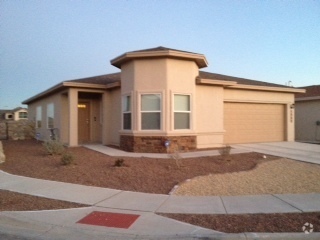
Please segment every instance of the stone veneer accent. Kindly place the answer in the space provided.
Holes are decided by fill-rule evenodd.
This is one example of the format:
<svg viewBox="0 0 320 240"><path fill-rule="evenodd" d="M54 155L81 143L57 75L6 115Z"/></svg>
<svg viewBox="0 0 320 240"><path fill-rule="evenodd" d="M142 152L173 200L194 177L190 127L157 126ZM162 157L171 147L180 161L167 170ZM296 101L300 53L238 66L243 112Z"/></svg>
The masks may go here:
<svg viewBox="0 0 320 240"><path fill-rule="evenodd" d="M166 149L165 145L165 141L170 140L170 145L168 149L168 152L171 153L175 151L184 152L191 151L196 149L196 136L166 136L168 137L162 136L138 136L120 135L120 149L126 151L130 152L151 153L167 153L167 149Z"/></svg>

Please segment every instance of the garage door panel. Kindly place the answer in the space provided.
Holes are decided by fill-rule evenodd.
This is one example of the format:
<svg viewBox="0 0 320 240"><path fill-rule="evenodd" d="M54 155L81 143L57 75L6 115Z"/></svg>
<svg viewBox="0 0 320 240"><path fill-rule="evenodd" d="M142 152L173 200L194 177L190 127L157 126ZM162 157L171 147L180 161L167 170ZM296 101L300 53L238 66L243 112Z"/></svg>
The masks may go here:
<svg viewBox="0 0 320 240"><path fill-rule="evenodd" d="M285 131L285 107L281 104L267 104L245 103L224 103L224 127L226 131L224 138L224 142L228 144L235 143L265 142L278 141L284 141Z"/></svg>

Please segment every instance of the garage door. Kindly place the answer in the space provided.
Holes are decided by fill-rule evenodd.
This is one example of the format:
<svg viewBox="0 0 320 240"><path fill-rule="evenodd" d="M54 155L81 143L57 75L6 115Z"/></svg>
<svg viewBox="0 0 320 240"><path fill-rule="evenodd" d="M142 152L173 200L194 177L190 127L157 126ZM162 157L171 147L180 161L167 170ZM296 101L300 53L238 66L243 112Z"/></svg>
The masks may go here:
<svg viewBox="0 0 320 240"><path fill-rule="evenodd" d="M238 143L268 142L279 141L285 141L285 106L281 104L264 104L242 103L224 103L224 128L226 132L224 138L225 144Z"/></svg>

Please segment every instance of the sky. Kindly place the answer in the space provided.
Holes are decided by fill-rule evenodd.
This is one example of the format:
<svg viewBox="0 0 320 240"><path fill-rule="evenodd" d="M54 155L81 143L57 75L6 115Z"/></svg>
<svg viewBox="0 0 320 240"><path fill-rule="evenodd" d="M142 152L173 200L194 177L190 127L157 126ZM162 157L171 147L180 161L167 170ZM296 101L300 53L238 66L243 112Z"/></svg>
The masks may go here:
<svg viewBox="0 0 320 240"><path fill-rule="evenodd" d="M320 0L271 0L267 1L249 0L135 0L24 0L0 0L0 109L11 109L22 105L21 102L63 81L112 73L121 71L110 64L110 60L126 52L161 46L187 51L204 54L209 62L209 66L200 70L216 73L280 84L291 84L296 87L320 84Z"/></svg>

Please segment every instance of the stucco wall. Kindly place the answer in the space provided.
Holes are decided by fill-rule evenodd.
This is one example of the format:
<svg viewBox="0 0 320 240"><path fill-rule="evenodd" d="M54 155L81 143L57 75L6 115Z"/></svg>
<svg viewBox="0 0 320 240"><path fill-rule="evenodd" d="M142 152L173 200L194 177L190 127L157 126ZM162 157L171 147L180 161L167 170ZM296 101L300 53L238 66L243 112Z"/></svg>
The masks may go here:
<svg viewBox="0 0 320 240"><path fill-rule="evenodd" d="M121 128L121 92L120 88L109 91L107 92L106 92L103 97L103 132L102 136L103 140L103 144L108 145L114 145L119 146L120 144L120 132L119 132Z"/></svg>
<svg viewBox="0 0 320 240"><path fill-rule="evenodd" d="M320 121L320 100L314 100L312 101L297 101L295 104L295 112L296 112L295 116L296 124L295 128L296 140L299 141L320 141L320 125L315 124L317 123L315 122Z"/></svg>
<svg viewBox="0 0 320 240"><path fill-rule="evenodd" d="M194 113L196 121L197 139L197 148L205 148L218 147L222 146L223 140L224 129L223 128L223 99L224 91L223 87L217 86L208 86L198 85L196 89L196 97L195 101L196 109L195 113Z"/></svg>

